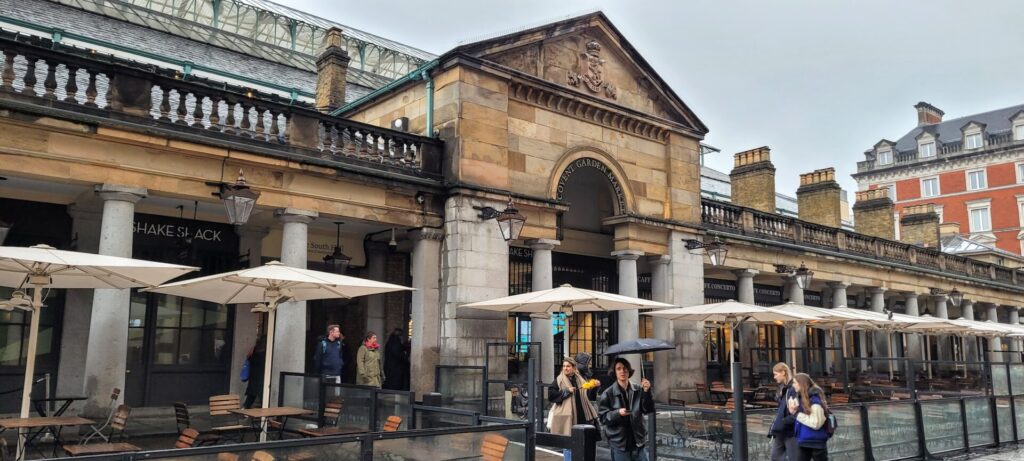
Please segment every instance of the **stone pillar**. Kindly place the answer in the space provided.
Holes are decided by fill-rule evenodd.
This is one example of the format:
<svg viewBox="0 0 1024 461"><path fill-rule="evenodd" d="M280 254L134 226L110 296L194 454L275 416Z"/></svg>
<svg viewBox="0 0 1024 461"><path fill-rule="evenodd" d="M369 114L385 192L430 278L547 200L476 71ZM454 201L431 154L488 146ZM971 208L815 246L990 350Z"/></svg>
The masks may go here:
<svg viewBox="0 0 1024 461"><path fill-rule="evenodd" d="M652 269L652 297L654 301L671 304L671 257L666 255L650 257L649 262ZM670 382L665 378L671 375L671 362L675 351L659 351L654 354L654 379L665 382ZM661 318L653 318L653 332L655 338L671 342L673 338L672 321ZM660 402L668 402L669 395L667 386L660 386L654 389L655 399Z"/></svg>
<svg viewBox="0 0 1024 461"><path fill-rule="evenodd" d="M638 297L638 284L637 261L644 252L633 250L623 250L611 252L618 262L618 291L622 296ZM618 343L639 338L639 314L637 309L617 311L618 317ZM630 354L624 356L637 371L631 381L639 382L640 376L639 369L642 357L637 354Z"/></svg>
<svg viewBox="0 0 1024 461"><path fill-rule="evenodd" d="M653 383L654 387L681 388L693 388L696 382L707 383L707 369L704 336L704 322L672 321L673 340L676 347L670 364L671 372L669 376L660 378L658 383ZM671 260L671 304L681 307L704 304L704 258L702 254L695 254L685 248L684 239L693 239L694 235L673 230L670 235L669 244Z"/></svg>
<svg viewBox="0 0 1024 461"><path fill-rule="evenodd" d="M248 384L236 379L241 371L242 365L255 344L261 331L256 331L261 314L251 313L252 304L237 304L232 306L235 310L231 370L230 390L232 394L242 395ZM239 255L248 254L248 267L257 267L261 265L262 257L262 240L269 232L269 228L256 226L245 225L235 228L239 237ZM261 328L265 329L265 324Z"/></svg>
<svg viewBox="0 0 1024 461"><path fill-rule="evenodd" d="M306 302L287 302L279 305L276 317L275 339L273 349L273 359L270 402L276 402L280 391L278 375L282 372L305 372L306 352L307 319ZM307 268L308 236L308 224L318 217L318 212L291 208L275 210L274 215L283 225L281 255L281 263L288 266L300 268Z"/></svg>
<svg viewBox="0 0 1024 461"><path fill-rule="evenodd" d="M732 271L736 278L736 287L737 301L749 304L754 304L755 300L754 285L754 278L760 271L752 269L739 269ZM743 364L753 366L751 355L753 350L757 345L757 325L753 323L745 323L739 327L740 353L740 359Z"/></svg>
<svg viewBox="0 0 1024 461"><path fill-rule="evenodd" d="M541 343L540 378L544 383L550 383L554 381L556 367L561 365L560 357L556 364L554 351L553 330L551 314L533 314L531 318L531 337L532 341ZM546 290L553 288L552 257L552 249L561 243L557 240L543 239L526 241L532 250L532 291ZM573 319L566 319L566 330L563 335L564 340L563 355L570 356L569 343L569 332L568 325Z"/></svg>
<svg viewBox="0 0 1024 461"><path fill-rule="evenodd" d="M969 362L979 361L983 360L978 356L977 337L975 336L968 336L963 339L965 360ZM974 309L973 310L974 301L969 299L963 299L961 306L961 317L967 320L975 320Z"/></svg>
<svg viewBox="0 0 1024 461"><path fill-rule="evenodd" d="M789 350L790 346L795 344L797 350L796 355L798 363L790 363L791 366L800 371L806 370L807 364L803 362L804 352L808 346L806 328L805 326L787 327L786 350L786 354L783 360L792 360L793 353ZM784 277L785 282L784 289L784 300L802 305L804 304L804 290L799 285L795 277ZM793 339L788 337L793 334Z"/></svg>
<svg viewBox="0 0 1024 461"><path fill-rule="evenodd" d="M383 344L391 333L386 330L385 320L387 315L386 308L386 294L370 295L366 298L367 307L366 332L373 332L378 335L379 341ZM381 242L368 242L366 246L367 250L367 277L372 280L385 282L387 277L387 260L388 244Z"/></svg>
<svg viewBox="0 0 1024 461"><path fill-rule="evenodd" d="M989 338L990 352L990 361L995 362L1004 362L1005 358L1002 352L1002 345L1001 338L997 337ZM987 310L986 321L994 322L998 322L998 306L993 303L978 303Z"/></svg>
<svg viewBox="0 0 1024 461"><path fill-rule="evenodd" d="M874 331L871 333L873 340L873 357L889 357L889 349L891 342L889 334L881 331ZM873 287L868 290L870 297L870 302L869 307L872 312L883 313L885 309L885 293L887 289L883 287ZM884 361L874 361L873 368L879 372L888 372L890 369L890 362Z"/></svg>
<svg viewBox="0 0 1024 461"><path fill-rule="evenodd" d="M90 324L93 297L95 291L84 289L67 289L66 293L63 323L60 345L60 361L57 376L57 395L77 395L81 393L84 385L85 363L81 358L81 353L88 349L89 329L82 326ZM68 213L73 218L72 227L72 234L77 240L76 250L89 253L98 253L99 245L102 211L94 192L90 191L91 197L79 197L80 200L68 207ZM80 411L80 404L72 406L70 415ZM82 201L95 202L86 204Z"/></svg>
<svg viewBox="0 0 1024 461"><path fill-rule="evenodd" d="M905 334L906 342L906 346L908 350L907 356L916 360L923 360L924 356L921 347L921 337L917 334ZM906 316L919 316L918 294L915 292L901 292L904 299Z"/></svg>
<svg viewBox="0 0 1024 461"><path fill-rule="evenodd" d="M829 282L828 285L832 292L832 301L831 308L847 307L847 289L852 284L844 282Z"/></svg>
<svg viewBox="0 0 1024 461"><path fill-rule="evenodd" d="M1021 362L1019 343L1019 339L1010 338L1008 347L1010 352L1009 357L1010 362L1018 363ZM1013 306L1008 306L1008 324L1016 326L1020 325L1020 320L1018 308Z"/></svg>
<svg viewBox="0 0 1024 461"><path fill-rule="evenodd" d="M92 306L103 306L93 311L90 319L88 347L84 354L80 352L78 356L84 355L85 369L84 395L88 397L83 410L83 415L98 417L106 416L110 393L113 388L125 389L126 359L128 328L127 322L130 309L130 289L98 289L94 291ZM134 209L137 202L148 195L148 191L144 188L107 184L95 186L95 191L103 202L103 212L101 220L98 249L101 255L131 257L134 225Z"/></svg>
<svg viewBox="0 0 1024 461"><path fill-rule="evenodd" d="M934 338L937 344L938 356L934 359L941 360L952 360L952 345L950 335L939 335ZM938 295L933 295L931 300L934 307L934 317L944 319L948 319L948 295L942 294Z"/></svg>
<svg viewBox="0 0 1024 461"><path fill-rule="evenodd" d="M441 311L441 242L444 238L442 230L429 228L422 228L407 233L413 244L410 267L413 291L411 295L411 317L412 327L411 350L411 389L418 397L434 391L435 367L439 364Z"/></svg>
<svg viewBox="0 0 1024 461"><path fill-rule="evenodd" d="M828 362L827 369L832 370L837 373L841 372L841 357L846 357L847 351L841 349L844 343L842 335L847 334L841 329L835 329L828 336L829 340L827 344L831 347L840 349L838 358L835 354L826 354ZM852 284L845 282L828 282L827 285L831 292L831 308L847 307L847 289Z"/></svg>

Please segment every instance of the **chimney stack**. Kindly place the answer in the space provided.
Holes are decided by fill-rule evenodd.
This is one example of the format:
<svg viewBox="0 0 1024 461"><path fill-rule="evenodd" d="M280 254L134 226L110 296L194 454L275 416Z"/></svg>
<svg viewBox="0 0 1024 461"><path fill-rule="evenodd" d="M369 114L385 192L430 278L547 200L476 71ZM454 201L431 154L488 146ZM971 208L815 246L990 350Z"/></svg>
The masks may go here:
<svg viewBox="0 0 1024 461"><path fill-rule="evenodd" d="M955 236L960 234L960 224L957 222L946 222L939 225L939 231L940 237L944 237Z"/></svg>
<svg viewBox="0 0 1024 461"><path fill-rule="evenodd" d="M347 72L350 58L345 48L341 28L333 27L327 31L324 40L324 51L316 58L317 69L316 110L326 113L345 105L345 100Z"/></svg>
<svg viewBox="0 0 1024 461"><path fill-rule="evenodd" d="M806 221L826 226L839 228L842 224L841 197L841 188L835 180L835 169L829 168L816 170L810 173L800 174L800 185L796 193L798 204L798 214L800 219Z"/></svg>
<svg viewBox="0 0 1024 461"><path fill-rule="evenodd" d="M775 168L770 159L770 147L765 146L734 154L734 169L730 172L731 192L731 203L769 213L776 213L775 180Z"/></svg>
<svg viewBox="0 0 1024 461"><path fill-rule="evenodd" d="M941 123L944 112L931 104L924 102L919 102L914 106L917 111L918 118L918 122L917 126L931 125L934 124Z"/></svg>
<svg viewBox="0 0 1024 461"><path fill-rule="evenodd" d="M909 206L903 209L903 214L900 221L901 229L901 240L905 243L938 249L940 236L939 229L939 217L935 210L934 204L925 204L919 205Z"/></svg>
<svg viewBox="0 0 1024 461"><path fill-rule="evenodd" d="M888 188L879 188L856 192L856 201L853 207L855 229L857 233L891 240L895 240L895 229L894 204L890 197Z"/></svg>

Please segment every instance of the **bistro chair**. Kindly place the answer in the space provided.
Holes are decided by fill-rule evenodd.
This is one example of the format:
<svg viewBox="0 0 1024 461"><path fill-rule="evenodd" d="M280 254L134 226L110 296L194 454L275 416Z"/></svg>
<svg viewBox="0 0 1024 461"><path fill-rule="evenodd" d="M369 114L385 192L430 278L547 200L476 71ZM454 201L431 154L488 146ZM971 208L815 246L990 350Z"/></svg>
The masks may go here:
<svg viewBox="0 0 1024 461"><path fill-rule="evenodd" d="M177 429L179 434L185 429L191 428L191 421L189 409L185 403L181 402L175 402L173 405L175 413ZM217 434L205 433L201 433L197 441L198 446L202 446L208 444L214 444L220 441L222 437Z"/></svg>
<svg viewBox="0 0 1024 461"><path fill-rule="evenodd" d="M175 444L175 448L190 448L195 446L196 441L199 437L199 432L192 428L186 428L180 433L178 438Z"/></svg>
<svg viewBox="0 0 1024 461"><path fill-rule="evenodd" d="M236 436L239 442L243 442L245 431L252 430L252 426L241 423L240 417L231 411L241 409L241 402L239 396L234 394L218 395L209 397L209 408L211 419L215 421L228 422L225 424L211 427L210 431L223 436L232 435Z"/></svg>
<svg viewBox="0 0 1024 461"><path fill-rule="evenodd" d="M337 399L326 403L324 409L324 426L313 429L300 429L296 432L306 437L321 437L333 435L338 435L356 432L350 429L338 427L338 423L343 407L343 399Z"/></svg>
<svg viewBox="0 0 1024 461"><path fill-rule="evenodd" d="M223 452L218 454L217 461L240 461L240 458L238 454L232 453Z"/></svg>
<svg viewBox="0 0 1024 461"><path fill-rule="evenodd" d="M710 394L707 385L704 383L697 382L699 383L695 383L695 392L698 403L705 403L710 401Z"/></svg>
<svg viewBox="0 0 1024 461"><path fill-rule="evenodd" d="M252 457L252 461L275 461L275 457L270 453L266 451L260 450L253 453Z"/></svg>
<svg viewBox="0 0 1024 461"><path fill-rule="evenodd" d="M496 434L487 434L484 438L480 453L484 461L503 461L509 442L507 438Z"/></svg>
<svg viewBox="0 0 1024 461"><path fill-rule="evenodd" d="M402 423L402 419L400 416L392 415L387 418L382 430L385 432L394 432L398 431Z"/></svg>
<svg viewBox="0 0 1024 461"><path fill-rule="evenodd" d="M118 408L118 404L117 404L121 391L120 389L115 387L112 391L110 399L108 416L104 423L98 427L94 425L90 426L91 433L84 438L83 438L80 444L87 444L94 437L99 437L105 442L109 442L109 439L102 433L111 423Z"/></svg>

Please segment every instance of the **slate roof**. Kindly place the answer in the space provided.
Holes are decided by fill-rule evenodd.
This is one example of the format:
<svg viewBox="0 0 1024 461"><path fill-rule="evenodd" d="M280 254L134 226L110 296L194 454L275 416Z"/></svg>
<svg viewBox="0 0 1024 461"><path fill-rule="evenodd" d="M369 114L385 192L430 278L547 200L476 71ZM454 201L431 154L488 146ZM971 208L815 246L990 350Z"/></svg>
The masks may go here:
<svg viewBox="0 0 1024 461"><path fill-rule="evenodd" d="M900 138L896 143L896 150L902 152L915 151L917 147L916 137L926 129L931 130L938 135L939 143L946 143L960 141L962 137L961 127L973 121L986 125L986 134L994 134L1008 132L1013 128L1010 118L1019 111L1024 110L1024 104L1018 105L944 121L938 124L915 128Z"/></svg>
<svg viewBox="0 0 1024 461"><path fill-rule="evenodd" d="M187 61L232 74L242 75L263 82L315 94L316 80L315 73L196 41L44 0L0 0L0 15L53 28L58 28L67 32L115 44L119 46L166 57L174 60ZM350 79L346 94L346 101L353 101L371 92L372 88L353 83ZM357 78L361 71L351 68L349 74Z"/></svg>

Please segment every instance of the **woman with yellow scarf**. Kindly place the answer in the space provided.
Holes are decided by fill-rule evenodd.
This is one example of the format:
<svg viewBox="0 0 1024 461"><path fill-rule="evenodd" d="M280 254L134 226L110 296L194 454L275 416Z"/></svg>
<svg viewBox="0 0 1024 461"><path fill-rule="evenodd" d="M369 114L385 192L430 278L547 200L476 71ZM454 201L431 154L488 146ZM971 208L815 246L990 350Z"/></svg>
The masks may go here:
<svg viewBox="0 0 1024 461"><path fill-rule="evenodd" d="M553 405L548 415L548 426L552 433L569 436L573 425L578 424L587 424L597 419L597 412L588 396L587 391L597 388L598 384L597 380L586 381L579 373L576 362L572 358L566 357L562 363L562 373L559 373L556 379L556 386L549 387L548 399Z"/></svg>

